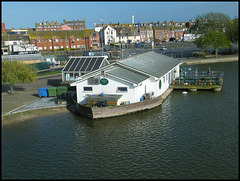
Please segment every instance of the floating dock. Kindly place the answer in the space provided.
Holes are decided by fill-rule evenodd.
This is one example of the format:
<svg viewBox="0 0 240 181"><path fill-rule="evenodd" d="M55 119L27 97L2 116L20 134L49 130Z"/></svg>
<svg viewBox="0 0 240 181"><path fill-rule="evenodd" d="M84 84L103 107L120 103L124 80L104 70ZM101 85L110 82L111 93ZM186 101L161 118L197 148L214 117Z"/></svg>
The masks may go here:
<svg viewBox="0 0 240 181"><path fill-rule="evenodd" d="M176 78L172 83L170 86L170 88L175 89L187 89L191 91L196 91L199 89L207 90L220 91L222 90L223 82L223 75L224 75L223 71L211 71L209 66L209 70L207 71L205 71L199 72L197 68L196 67L195 71L191 71L191 68L183 67L180 70L180 77Z"/></svg>

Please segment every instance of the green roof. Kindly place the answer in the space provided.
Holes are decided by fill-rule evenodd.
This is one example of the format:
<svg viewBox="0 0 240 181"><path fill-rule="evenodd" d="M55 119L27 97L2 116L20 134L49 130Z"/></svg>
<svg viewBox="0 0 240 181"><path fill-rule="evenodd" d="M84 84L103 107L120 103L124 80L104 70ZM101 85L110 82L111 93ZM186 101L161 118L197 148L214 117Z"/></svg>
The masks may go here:
<svg viewBox="0 0 240 181"><path fill-rule="evenodd" d="M29 34L30 39L36 39L36 36L39 36L43 38L44 39L51 39L55 36L59 37L61 39L65 39L66 37L68 38L74 35L75 36L78 38L80 38L89 37L92 33L95 30L91 29L87 29L89 30L74 30L58 31L40 31L28 32L28 36Z"/></svg>

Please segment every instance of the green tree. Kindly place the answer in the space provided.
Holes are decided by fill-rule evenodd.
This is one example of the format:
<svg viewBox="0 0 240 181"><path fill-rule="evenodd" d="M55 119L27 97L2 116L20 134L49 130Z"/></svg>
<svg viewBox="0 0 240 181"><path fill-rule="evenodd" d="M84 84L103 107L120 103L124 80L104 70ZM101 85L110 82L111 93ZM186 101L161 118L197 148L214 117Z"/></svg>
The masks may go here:
<svg viewBox="0 0 240 181"><path fill-rule="evenodd" d="M225 47L230 45L230 42L225 34L221 32L214 31L210 31L200 36L196 41L197 47L204 48L204 49L208 47L213 47L215 50L215 57L217 57L218 53L218 49L221 47Z"/></svg>
<svg viewBox="0 0 240 181"><path fill-rule="evenodd" d="M15 85L18 83L30 83L35 81L37 70L36 68L30 65L25 64L19 61L8 61L4 60L6 61L2 61L2 85L9 85L11 95L13 92L13 85Z"/></svg>
<svg viewBox="0 0 240 181"><path fill-rule="evenodd" d="M196 17L196 21L195 25L193 29L197 33L203 34L209 32L209 31L213 31L224 32L225 29L228 25L230 21L230 17L225 14L216 12L205 13L207 14L197 15Z"/></svg>
<svg viewBox="0 0 240 181"><path fill-rule="evenodd" d="M225 33L229 40L230 40L231 44L229 47L230 47L230 51L232 52L232 43L238 43L239 37L239 27L238 18L234 18L236 19L231 20L229 24L226 28Z"/></svg>

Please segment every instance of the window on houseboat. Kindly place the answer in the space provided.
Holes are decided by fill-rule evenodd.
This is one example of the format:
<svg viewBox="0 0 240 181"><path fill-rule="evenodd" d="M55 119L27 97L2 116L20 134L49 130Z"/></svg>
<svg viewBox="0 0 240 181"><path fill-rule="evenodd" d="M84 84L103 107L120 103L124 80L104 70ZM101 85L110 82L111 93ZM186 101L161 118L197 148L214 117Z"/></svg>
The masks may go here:
<svg viewBox="0 0 240 181"><path fill-rule="evenodd" d="M127 92L127 87L118 87L117 90L117 92Z"/></svg>
<svg viewBox="0 0 240 181"><path fill-rule="evenodd" d="M83 87L83 90L86 91L92 91L92 87Z"/></svg>

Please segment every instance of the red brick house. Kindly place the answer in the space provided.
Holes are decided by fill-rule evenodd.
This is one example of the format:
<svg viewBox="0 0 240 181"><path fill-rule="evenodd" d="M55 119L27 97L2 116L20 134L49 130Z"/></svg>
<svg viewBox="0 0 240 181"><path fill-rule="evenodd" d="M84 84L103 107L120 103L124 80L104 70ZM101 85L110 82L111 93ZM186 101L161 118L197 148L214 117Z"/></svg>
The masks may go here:
<svg viewBox="0 0 240 181"><path fill-rule="evenodd" d="M77 49L75 50L84 49L90 49L94 47L100 48L100 38L98 34L98 33L93 30L89 29L90 30L77 30L57 31L48 31L28 32L28 33L31 43L38 47L39 51L64 50L62 49Z"/></svg>
<svg viewBox="0 0 240 181"><path fill-rule="evenodd" d="M157 27L155 28L154 29L154 38L159 40L160 41L169 41L169 38L170 40L172 34L170 30L171 29L165 29Z"/></svg>
<svg viewBox="0 0 240 181"><path fill-rule="evenodd" d="M167 29L160 27L154 27L154 38L160 41L160 42L165 41L170 41L170 38L173 38L175 40L182 40L183 38L183 30L181 29L177 30L173 30Z"/></svg>

